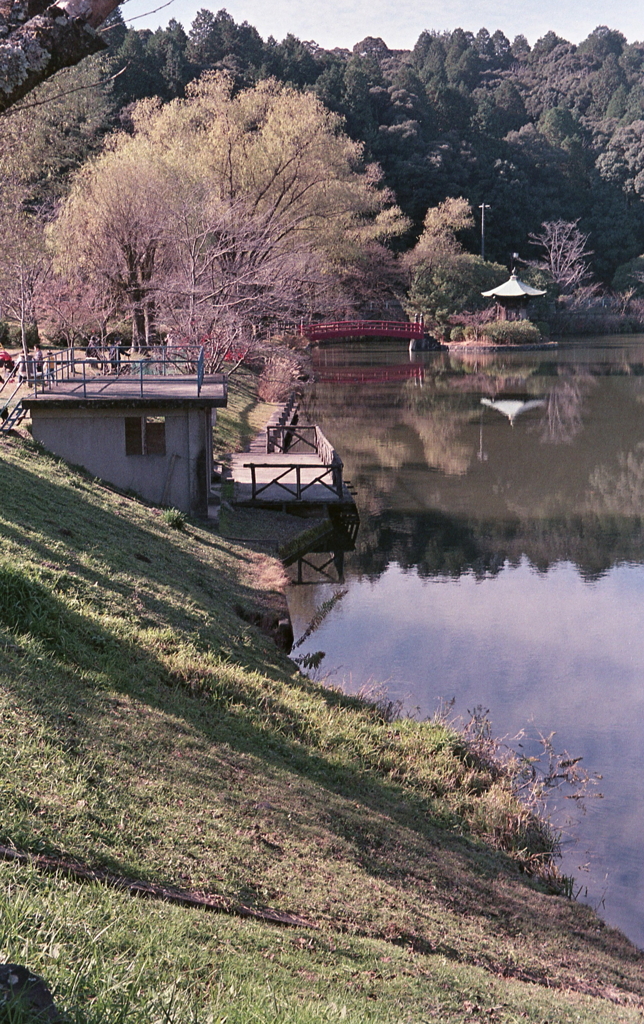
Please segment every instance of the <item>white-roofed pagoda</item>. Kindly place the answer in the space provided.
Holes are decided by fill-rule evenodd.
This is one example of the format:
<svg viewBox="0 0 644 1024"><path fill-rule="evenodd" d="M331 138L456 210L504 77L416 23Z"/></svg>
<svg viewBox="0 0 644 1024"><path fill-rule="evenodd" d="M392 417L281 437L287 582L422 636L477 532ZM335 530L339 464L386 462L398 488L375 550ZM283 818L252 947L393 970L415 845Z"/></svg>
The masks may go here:
<svg viewBox="0 0 644 1024"><path fill-rule="evenodd" d="M514 271L507 281L493 289L480 293L485 297L495 298L497 302L498 314L498 319L505 321L527 319L527 308L530 298L545 295L545 290L537 289L520 280Z"/></svg>

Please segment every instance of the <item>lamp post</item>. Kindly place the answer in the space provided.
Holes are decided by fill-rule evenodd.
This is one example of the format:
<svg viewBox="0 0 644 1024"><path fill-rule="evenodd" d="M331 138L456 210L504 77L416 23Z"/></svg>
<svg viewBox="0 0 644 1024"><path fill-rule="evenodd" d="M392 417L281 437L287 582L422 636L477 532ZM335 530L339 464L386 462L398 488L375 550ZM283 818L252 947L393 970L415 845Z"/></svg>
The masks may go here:
<svg viewBox="0 0 644 1024"><path fill-rule="evenodd" d="M485 260L485 210L490 208L489 204L482 203L478 206L481 210L481 256L482 260Z"/></svg>

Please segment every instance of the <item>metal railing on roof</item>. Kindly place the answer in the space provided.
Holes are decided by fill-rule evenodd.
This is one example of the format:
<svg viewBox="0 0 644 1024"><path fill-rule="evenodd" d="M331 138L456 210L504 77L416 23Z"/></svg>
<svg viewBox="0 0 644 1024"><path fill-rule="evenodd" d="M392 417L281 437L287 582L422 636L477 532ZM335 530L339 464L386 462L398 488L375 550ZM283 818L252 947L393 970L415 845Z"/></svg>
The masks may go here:
<svg viewBox="0 0 644 1024"><path fill-rule="evenodd" d="M163 377L178 384L185 383L188 376L194 378L197 397L201 394L205 376L205 354L203 345L188 353L162 346L151 347L143 351L128 350L118 346L107 348L96 347L90 356L85 350L72 347L58 351L51 351L44 355L41 369L32 358L28 360L26 374L27 383L33 387L34 397L43 392L55 389L57 385L75 383L86 398L88 385L92 383L92 394L96 396L96 383L101 382L100 392L104 392L117 382L137 380L139 396L144 397L147 382L152 383L154 378ZM213 374L223 386L225 395L227 388L227 380L224 374Z"/></svg>

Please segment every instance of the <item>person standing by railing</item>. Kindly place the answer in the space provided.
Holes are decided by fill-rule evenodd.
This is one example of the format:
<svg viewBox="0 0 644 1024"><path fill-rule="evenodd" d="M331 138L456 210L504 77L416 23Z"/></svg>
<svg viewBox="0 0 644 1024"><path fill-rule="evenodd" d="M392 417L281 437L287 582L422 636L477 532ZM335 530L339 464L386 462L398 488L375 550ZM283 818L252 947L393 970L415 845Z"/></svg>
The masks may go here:
<svg viewBox="0 0 644 1024"><path fill-rule="evenodd" d="M44 356L41 348L39 344L34 345L33 360L33 369L36 380L43 377Z"/></svg>
<svg viewBox="0 0 644 1024"><path fill-rule="evenodd" d="M118 340L109 348L109 357L112 371L115 375L119 373L121 354L121 346Z"/></svg>
<svg viewBox="0 0 644 1024"><path fill-rule="evenodd" d="M21 385L27 381L27 360L23 352L21 352L18 357L16 363L16 377L19 385Z"/></svg>
<svg viewBox="0 0 644 1024"><path fill-rule="evenodd" d="M98 337L93 334L90 338L85 351L85 356L91 366L93 366L98 370L100 370L102 366L98 347L99 341Z"/></svg>
<svg viewBox="0 0 644 1024"><path fill-rule="evenodd" d="M53 353L49 352L44 362L43 373L44 380L49 383L53 383L55 379L56 360Z"/></svg>

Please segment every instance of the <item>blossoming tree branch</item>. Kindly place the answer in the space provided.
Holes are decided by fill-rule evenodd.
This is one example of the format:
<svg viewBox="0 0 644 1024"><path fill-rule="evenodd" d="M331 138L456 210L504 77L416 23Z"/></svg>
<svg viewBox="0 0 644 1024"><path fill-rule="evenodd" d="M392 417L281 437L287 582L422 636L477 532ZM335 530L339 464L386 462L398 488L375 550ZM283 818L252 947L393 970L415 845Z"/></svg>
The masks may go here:
<svg viewBox="0 0 644 1024"><path fill-rule="evenodd" d="M121 0L59 0L54 4L39 0L0 0L0 113L21 99L36 86L63 68L78 64L83 58L106 48L106 44L96 30L118 5Z"/></svg>

